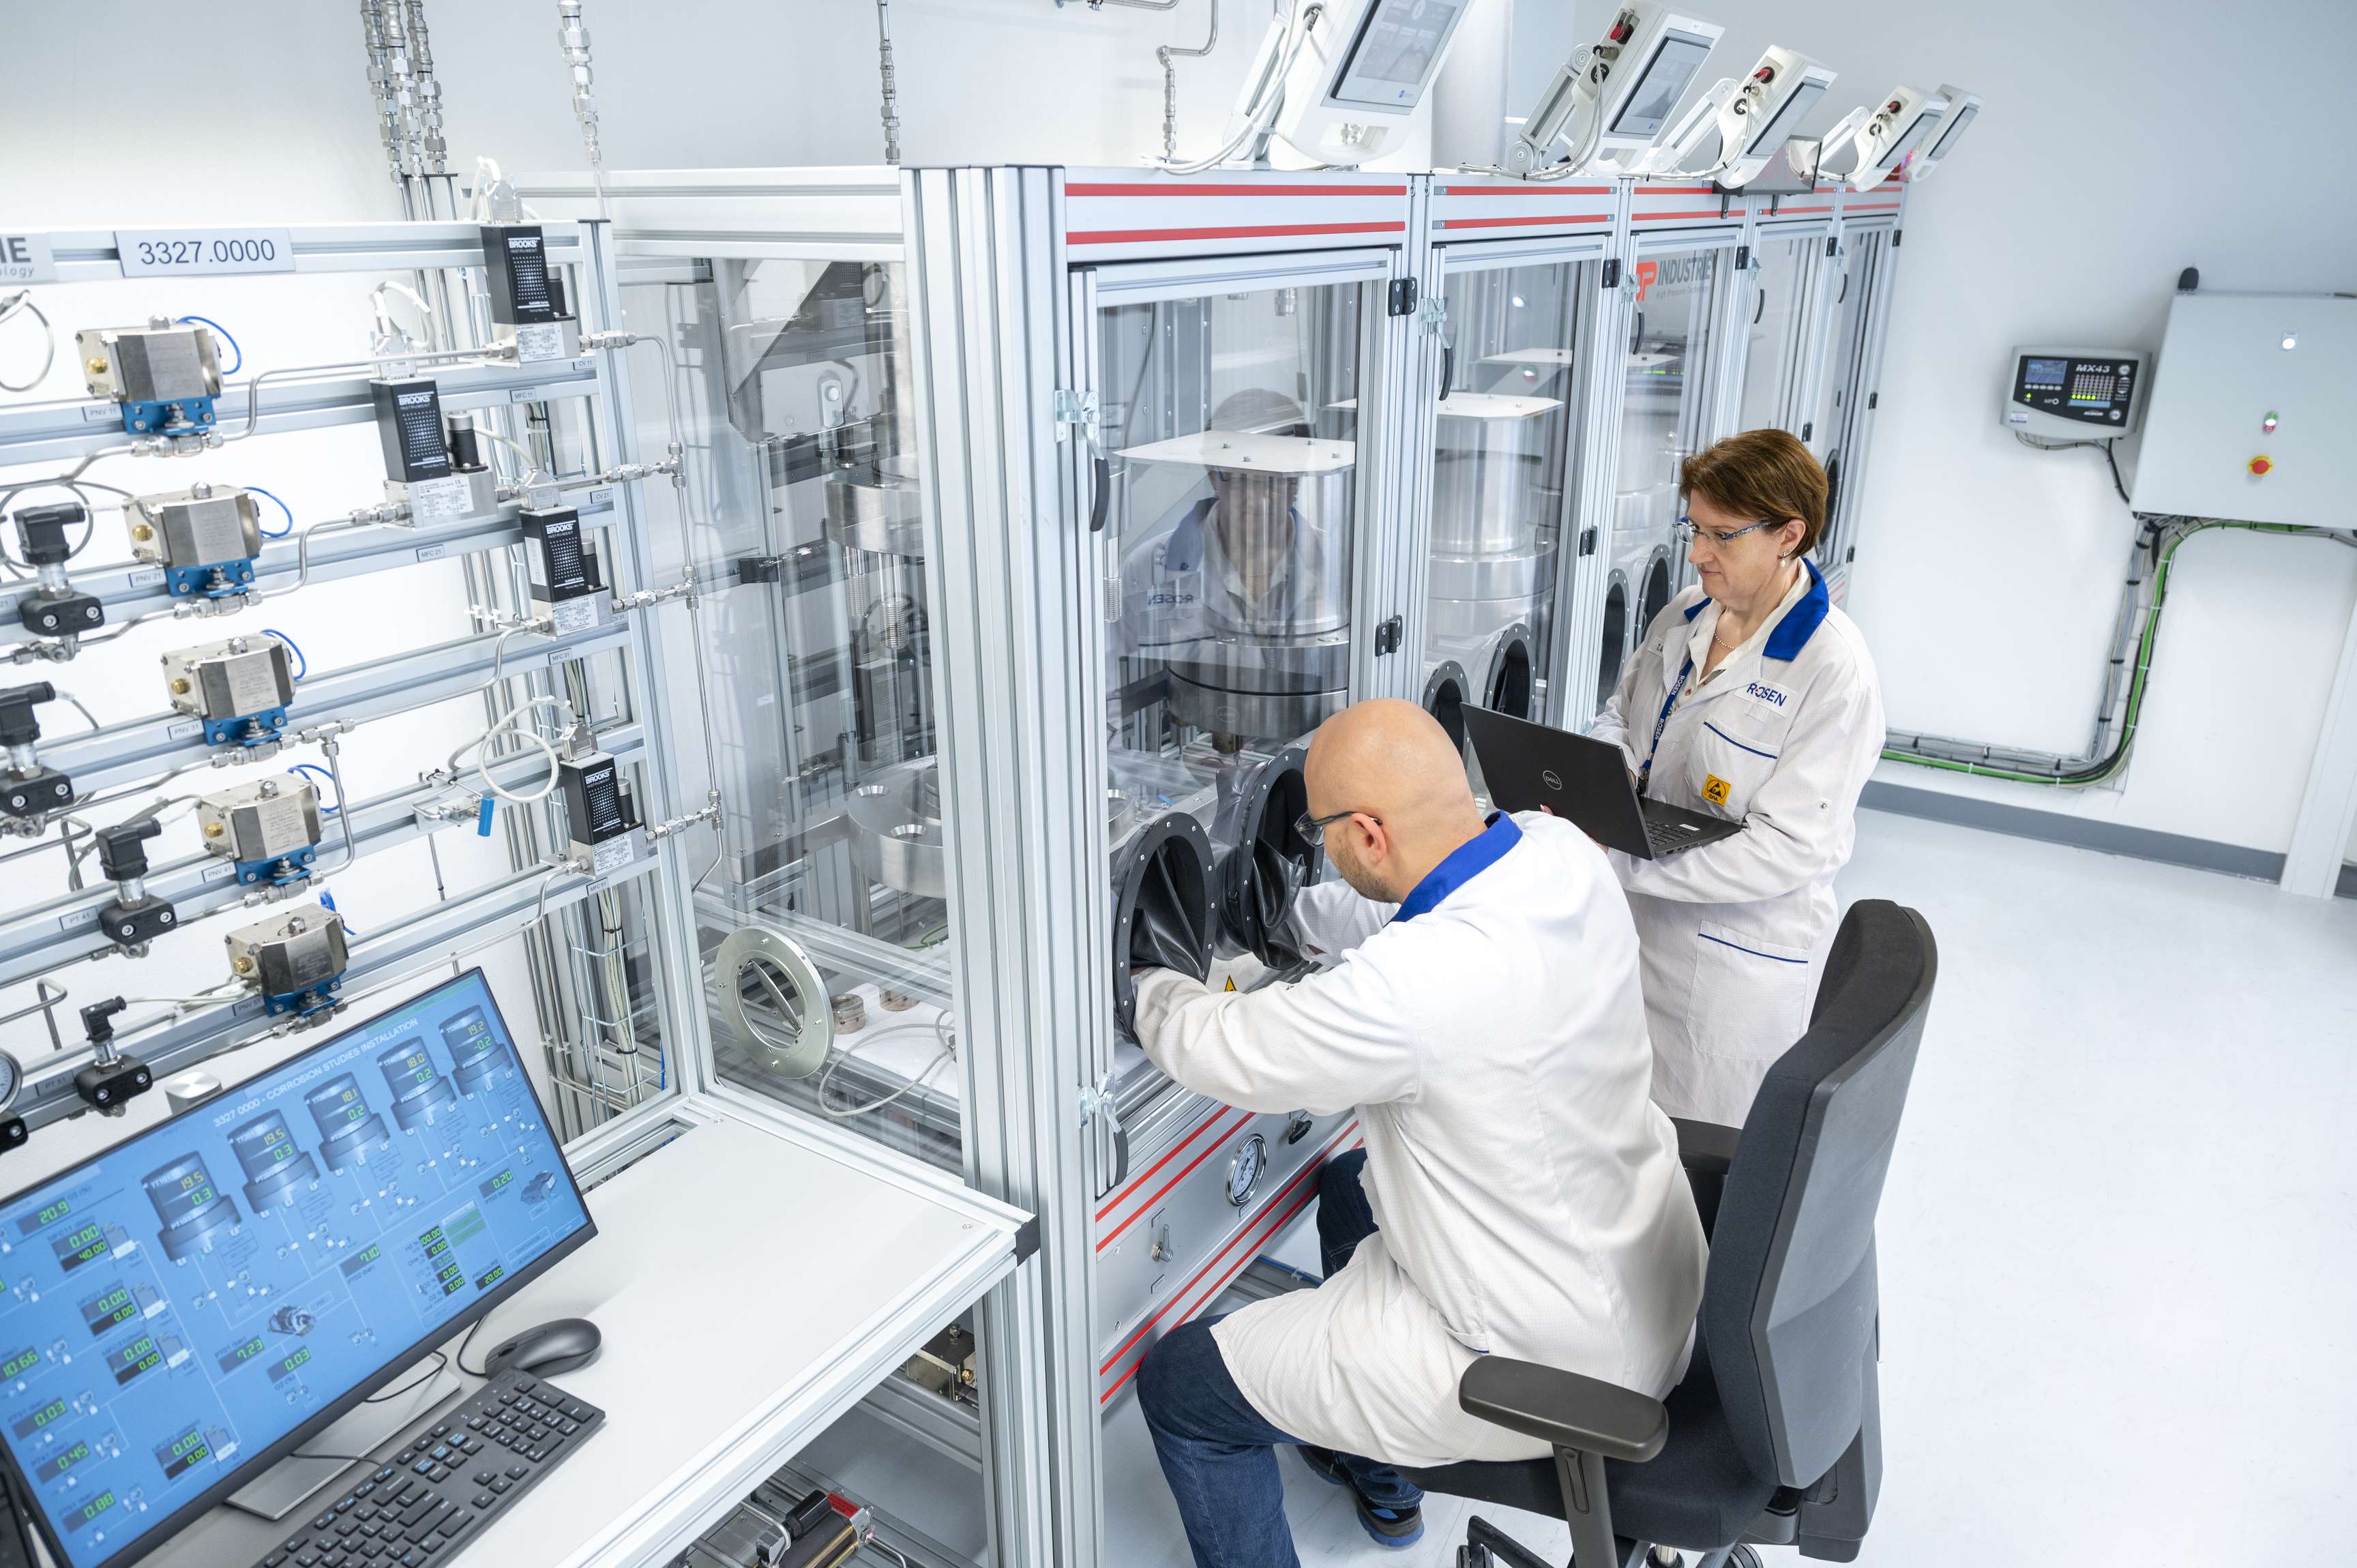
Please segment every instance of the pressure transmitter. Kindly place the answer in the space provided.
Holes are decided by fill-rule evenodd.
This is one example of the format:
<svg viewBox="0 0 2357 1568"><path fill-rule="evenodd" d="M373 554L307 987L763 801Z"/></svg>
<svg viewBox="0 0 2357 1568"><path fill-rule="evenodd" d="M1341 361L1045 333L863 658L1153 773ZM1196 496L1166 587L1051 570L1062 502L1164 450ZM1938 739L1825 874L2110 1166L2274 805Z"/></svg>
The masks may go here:
<svg viewBox="0 0 2357 1568"><path fill-rule="evenodd" d="M0 745L6 752L6 769L0 777L0 812L22 832L28 832L47 813L71 805L75 792L68 776L39 762L36 747L41 733L34 707L58 699L53 684L44 682L0 691Z"/></svg>
<svg viewBox="0 0 2357 1568"><path fill-rule="evenodd" d="M104 624L104 607L95 596L74 590L66 570L74 552L66 540L69 530L88 523L89 512L78 502L24 508L13 516L24 561L34 567L38 583L34 594L18 602L17 616L24 628L37 636L59 639L70 650L79 638L97 629Z"/></svg>
<svg viewBox="0 0 2357 1568"><path fill-rule="evenodd" d="M102 869L117 888L116 897L99 911L99 927L118 950L134 957L145 957L154 938L176 926L177 913L171 902L148 891L144 878L149 867L144 843L160 834L161 823L150 817L100 829L95 835Z"/></svg>

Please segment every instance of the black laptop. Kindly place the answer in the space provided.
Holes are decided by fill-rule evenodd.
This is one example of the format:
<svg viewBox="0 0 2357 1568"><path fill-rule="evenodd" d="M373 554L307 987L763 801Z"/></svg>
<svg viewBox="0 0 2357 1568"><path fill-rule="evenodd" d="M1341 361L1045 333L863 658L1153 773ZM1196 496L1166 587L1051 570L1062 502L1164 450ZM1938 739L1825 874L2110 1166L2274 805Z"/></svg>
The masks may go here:
<svg viewBox="0 0 2357 1568"><path fill-rule="evenodd" d="M1735 834L1742 824L1637 795L1620 749L1609 743L1469 705L1463 709L1464 721L1495 806L1510 812L1549 807L1606 846L1641 859L1654 859Z"/></svg>

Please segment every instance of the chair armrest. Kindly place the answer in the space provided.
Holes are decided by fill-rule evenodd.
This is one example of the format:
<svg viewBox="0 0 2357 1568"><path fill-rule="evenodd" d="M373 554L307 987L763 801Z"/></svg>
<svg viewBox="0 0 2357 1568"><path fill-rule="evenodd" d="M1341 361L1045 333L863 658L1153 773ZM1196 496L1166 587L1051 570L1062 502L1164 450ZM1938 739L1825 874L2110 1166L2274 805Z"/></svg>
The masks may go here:
<svg viewBox="0 0 2357 1568"><path fill-rule="evenodd" d="M1740 1129L1714 1123L1672 1118L1677 1136L1682 1165L1690 1173L1722 1176L1729 1171L1740 1134Z"/></svg>
<svg viewBox="0 0 2357 1568"><path fill-rule="evenodd" d="M1669 1432L1663 1403L1617 1385L1566 1370L1494 1355L1478 1357L1459 1379L1459 1406L1468 1412L1558 1446L1623 1461L1648 1462L1661 1451Z"/></svg>

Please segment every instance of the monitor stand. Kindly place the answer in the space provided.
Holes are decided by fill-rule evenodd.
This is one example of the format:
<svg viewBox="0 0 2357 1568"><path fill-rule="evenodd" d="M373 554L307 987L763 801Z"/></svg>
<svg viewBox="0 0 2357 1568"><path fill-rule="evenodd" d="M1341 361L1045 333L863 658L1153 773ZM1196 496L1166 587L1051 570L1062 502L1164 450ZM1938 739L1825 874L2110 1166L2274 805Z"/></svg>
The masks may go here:
<svg viewBox="0 0 2357 1568"><path fill-rule="evenodd" d="M389 1387L401 1388L405 1380L416 1379L415 1386L390 1398L362 1403L301 1444L297 1454L365 1455L461 1388L461 1380L445 1365L427 1377L419 1371L436 1359L431 1355L386 1382ZM228 1497L228 1505L269 1520L278 1521L354 1465L353 1459L286 1457Z"/></svg>

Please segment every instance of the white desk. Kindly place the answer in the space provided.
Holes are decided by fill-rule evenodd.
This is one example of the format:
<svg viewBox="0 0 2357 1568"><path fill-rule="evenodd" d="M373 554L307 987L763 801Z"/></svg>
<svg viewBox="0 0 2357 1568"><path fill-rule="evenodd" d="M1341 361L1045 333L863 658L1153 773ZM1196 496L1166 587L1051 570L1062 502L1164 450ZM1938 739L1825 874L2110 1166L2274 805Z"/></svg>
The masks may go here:
<svg viewBox="0 0 2357 1568"><path fill-rule="evenodd" d="M792 1120L698 1097L673 1108L682 1133L587 1196L599 1235L494 1313L476 1338L470 1362L508 1335L553 1317L587 1316L604 1334L597 1359L551 1381L607 1412L607 1424L454 1559L463 1568L636 1568L666 1563L1013 1267L1026 1215L963 1190L944 1190L932 1172L869 1144L848 1157ZM245 1568L367 1472L357 1466L277 1525L217 1508L155 1559L177 1568Z"/></svg>

